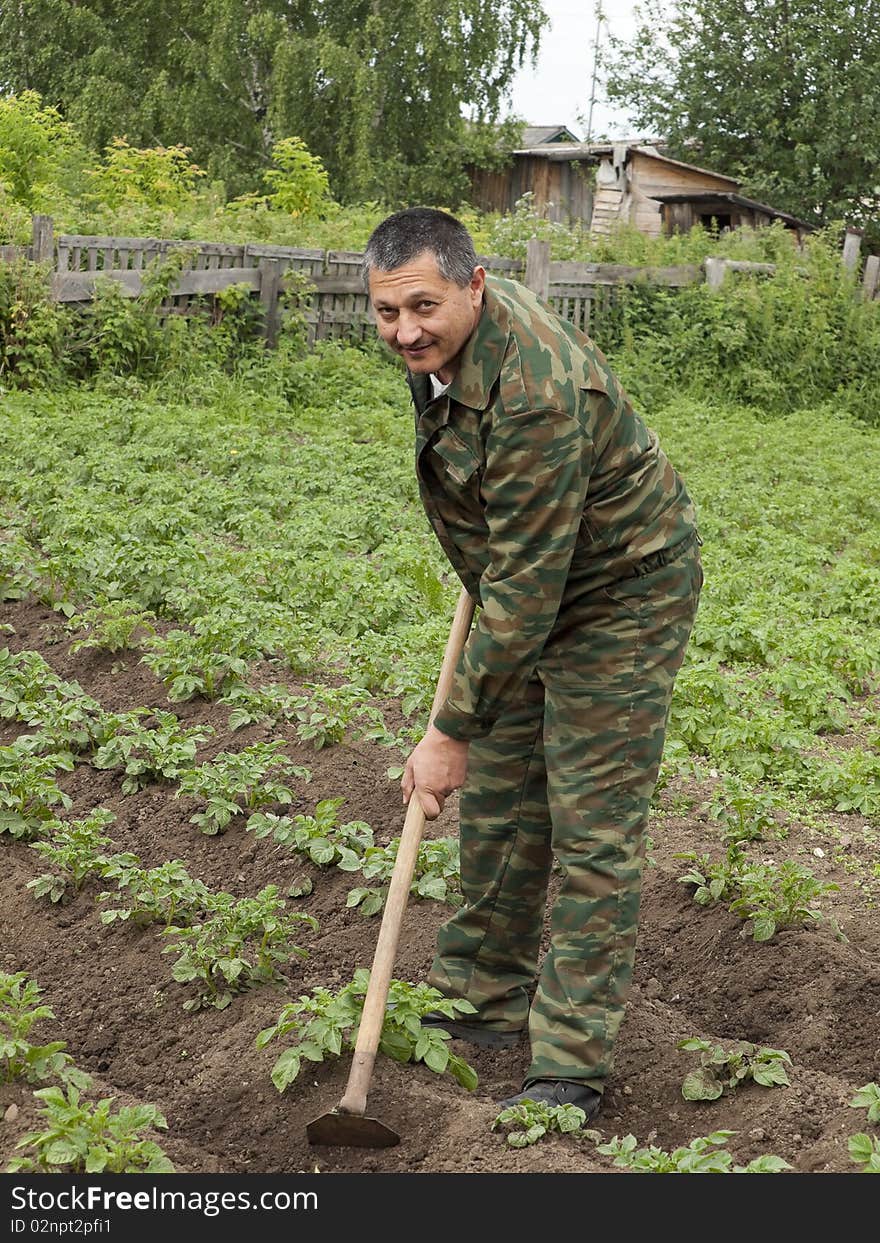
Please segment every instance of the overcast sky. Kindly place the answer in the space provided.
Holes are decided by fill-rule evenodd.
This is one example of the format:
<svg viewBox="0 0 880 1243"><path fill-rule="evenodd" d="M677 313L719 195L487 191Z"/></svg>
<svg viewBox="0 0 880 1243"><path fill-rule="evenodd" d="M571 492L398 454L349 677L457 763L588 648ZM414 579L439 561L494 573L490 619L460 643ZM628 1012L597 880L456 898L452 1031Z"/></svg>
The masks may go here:
<svg viewBox="0 0 880 1243"><path fill-rule="evenodd" d="M522 71L515 80L511 100L511 111L533 125L566 125L581 139L586 136L586 122L590 101L596 28L596 12L593 0L541 0L551 23L544 31L537 69ZM614 137L635 136L629 119L625 112L612 108L603 100L600 82L592 119L592 135ZM600 38L604 44L609 29L615 37L629 38L635 27L633 13L637 0L603 0L602 8L606 18Z"/></svg>

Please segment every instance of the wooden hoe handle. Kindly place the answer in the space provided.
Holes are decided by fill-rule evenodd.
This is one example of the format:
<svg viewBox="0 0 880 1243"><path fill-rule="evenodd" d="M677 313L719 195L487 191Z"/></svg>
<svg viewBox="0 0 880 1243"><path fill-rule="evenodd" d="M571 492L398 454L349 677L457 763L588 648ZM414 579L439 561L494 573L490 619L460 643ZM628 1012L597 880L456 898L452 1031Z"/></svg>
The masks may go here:
<svg viewBox="0 0 880 1243"><path fill-rule="evenodd" d="M351 1069L345 1093L337 1107L340 1112L363 1116L366 1110L367 1095L384 1020L387 998L402 922L425 824L425 815L417 796L414 792L410 799L382 918ZM430 714L431 721L448 695L457 662L472 623L475 604L466 589L462 587L447 643Z"/></svg>

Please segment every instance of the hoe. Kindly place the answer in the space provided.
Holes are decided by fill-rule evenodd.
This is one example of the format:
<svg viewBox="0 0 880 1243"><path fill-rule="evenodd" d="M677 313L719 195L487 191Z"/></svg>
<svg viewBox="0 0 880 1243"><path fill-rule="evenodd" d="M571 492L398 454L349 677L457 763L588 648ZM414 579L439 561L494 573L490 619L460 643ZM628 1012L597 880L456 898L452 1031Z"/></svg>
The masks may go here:
<svg viewBox="0 0 880 1243"><path fill-rule="evenodd" d="M410 800L382 918L352 1064L345 1093L334 1109L309 1122L306 1129L308 1141L314 1145L381 1148L398 1144L401 1136L379 1119L366 1116L367 1097L385 1014L388 991L403 917L425 823L425 815L415 793ZM431 711L431 720L447 696L457 661L472 622L474 605L467 591L462 588L446 647Z"/></svg>

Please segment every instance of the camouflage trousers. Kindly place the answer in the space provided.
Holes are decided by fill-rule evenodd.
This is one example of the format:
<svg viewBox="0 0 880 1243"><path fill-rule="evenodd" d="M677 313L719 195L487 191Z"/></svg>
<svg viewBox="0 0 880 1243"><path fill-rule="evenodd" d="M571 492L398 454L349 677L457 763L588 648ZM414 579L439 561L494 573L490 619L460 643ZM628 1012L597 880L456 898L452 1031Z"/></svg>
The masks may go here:
<svg viewBox="0 0 880 1243"><path fill-rule="evenodd" d="M460 798L461 868L465 903L440 930L429 982L446 995L466 998L478 1009L474 1018L500 1029L529 1029L532 1060L526 1078L558 1078L585 1081L600 1092L612 1066L612 1054L632 976L648 813L658 774L673 686L695 618L702 580L698 545L694 539L688 545L645 559L635 576L583 595L558 621L523 700L500 717L490 735L470 744L468 777ZM562 877L550 915L550 941L529 1006L541 948L549 877L554 856Z"/></svg>

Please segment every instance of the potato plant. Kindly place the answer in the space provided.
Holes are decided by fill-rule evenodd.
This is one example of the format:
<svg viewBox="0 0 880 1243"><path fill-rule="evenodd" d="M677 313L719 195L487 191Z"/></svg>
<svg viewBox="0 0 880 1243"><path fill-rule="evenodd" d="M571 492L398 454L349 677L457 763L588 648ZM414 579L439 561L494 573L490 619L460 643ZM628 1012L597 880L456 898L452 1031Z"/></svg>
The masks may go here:
<svg viewBox="0 0 880 1243"><path fill-rule="evenodd" d="M853 1162L859 1165L861 1173L880 1173L880 1138L863 1133L858 1133L849 1137L847 1143L849 1154Z"/></svg>
<svg viewBox="0 0 880 1243"><path fill-rule="evenodd" d="M212 762L180 772L177 796L185 795L207 801L205 808L190 818L206 834L215 834L225 831L232 819L247 811L253 811L272 803L289 804L293 799L293 792L285 779L311 780L311 772L306 768L296 764L283 752L285 744L282 739L267 743L257 743L238 752L221 752Z"/></svg>
<svg viewBox="0 0 880 1243"><path fill-rule="evenodd" d="M172 781L185 771L191 769L198 747L212 736L215 730L209 726L184 728L174 713L157 709L141 708L108 718L105 742L95 753L91 762L98 769L122 769L125 775L122 785L123 794L131 794L153 782Z"/></svg>
<svg viewBox="0 0 880 1243"><path fill-rule="evenodd" d="M410 892L415 897L440 901L454 907L460 906L463 900L460 887L460 863L458 838L444 837L420 842ZM359 886L349 891L346 907L359 907L365 916L371 916L382 910L386 899L400 841L397 837L385 847L367 846L357 869L368 879L379 878L382 884L372 887Z"/></svg>
<svg viewBox="0 0 880 1243"><path fill-rule="evenodd" d="M852 1161L859 1165L861 1173L880 1173L880 1137L862 1132L848 1137L848 1151ZM866 1109L867 1120L872 1123L880 1123L880 1086L875 1082L870 1082L859 1089L856 1094L849 1102L850 1107Z"/></svg>
<svg viewBox="0 0 880 1243"><path fill-rule="evenodd" d="M180 703L200 694L208 699L215 699L225 690L247 675L247 657L239 650L223 650L217 646L216 637L211 634L197 634L173 628L163 636L155 635L144 641L146 651L142 660L165 685L169 700Z"/></svg>
<svg viewBox="0 0 880 1243"><path fill-rule="evenodd" d="M21 1078L30 1083L56 1078L82 1085L87 1076L75 1069L71 1056L64 1052L67 1043L58 1040L47 1044L32 1044L30 1038L32 1029L36 1024L56 1017L51 1007L41 1002L41 988L23 972L10 973L0 972L0 1067L3 1083Z"/></svg>
<svg viewBox="0 0 880 1243"><path fill-rule="evenodd" d="M13 838L27 841L39 837L49 822L55 821L55 809L59 806L67 810L72 804L70 797L61 790L52 777L58 770L71 771L74 765L70 754L60 753L45 756L35 755L28 750L26 741L20 740L11 746L0 746L0 835L7 833Z"/></svg>
<svg viewBox="0 0 880 1243"><path fill-rule="evenodd" d="M786 1051L756 1045L743 1041L728 1049L699 1038L690 1038L679 1042L676 1047L682 1050L701 1054L699 1068L687 1074L682 1086L682 1096L690 1101L717 1100L724 1092L731 1093L749 1080L766 1087L791 1084L785 1066L791 1064L791 1059Z"/></svg>
<svg viewBox="0 0 880 1243"><path fill-rule="evenodd" d="M308 952L295 944L293 938L302 924L314 931L319 926L314 918L302 912L287 912L284 900L278 896L278 886L267 885L253 898L234 900L231 895L215 894L207 918L191 925L170 925L162 931L173 940L163 952L179 954L172 968L173 978L180 983L196 983L197 995L185 1002L184 1009L191 1010L207 1007L222 1009L229 1005L234 994L260 984L287 981L281 969L293 956L306 957Z"/></svg>
<svg viewBox="0 0 880 1243"><path fill-rule="evenodd" d="M121 1107L117 1112L112 1109L114 1097L104 1098L92 1106L81 1100L81 1091L71 1082L64 1089L54 1086L36 1090L33 1095L44 1104L40 1112L45 1128L26 1134L15 1147L32 1151L32 1155L13 1158L8 1167L9 1172L114 1174L137 1173L174 1173L174 1166L155 1141L143 1138L141 1133L149 1129L167 1129L167 1122L157 1108L148 1104Z"/></svg>
<svg viewBox="0 0 880 1243"><path fill-rule="evenodd" d="M820 897L839 888L834 882L820 882L809 869L791 860L781 864L752 862L746 856L739 840L729 840L725 859L717 860L692 852L680 852L674 856L689 861L694 865L677 881L694 886L694 900L701 905L709 905L719 901L727 901L731 912L738 915L750 924L753 939L760 942L771 939L780 928L801 926L811 921L820 921L823 917L815 904Z"/></svg>
<svg viewBox="0 0 880 1243"><path fill-rule="evenodd" d="M668 1152L654 1145L639 1149L637 1139L631 1134L621 1138L615 1135L609 1142L597 1145L597 1152L613 1157L613 1166L625 1168L635 1173L778 1173L792 1168L786 1161L771 1153L754 1159L745 1166L734 1165L732 1154L724 1147L735 1132L720 1130L707 1136L695 1138L687 1145Z"/></svg>
<svg viewBox="0 0 880 1243"><path fill-rule="evenodd" d="M317 803L313 815L297 814L293 817L257 812L249 818L245 829L259 838L271 837L277 843L305 856L320 866L335 865L345 871L356 871L362 864L365 851L373 846L372 828L364 821L355 821L340 825L338 821L338 810L345 800L342 796L321 800Z"/></svg>
<svg viewBox="0 0 880 1243"><path fill-rule="evenodd" d="M141 609L130 601L105 599L94 606L70 617L67 623L68 631L85 631L85 636L70 643L71 654L87 649L95 649L115 653L140 646L147 638L155 634L156 615L148 610Z"/></svg>
<svg viewBox="0 0 880 1243"><path fill-rule="evenodd" d="M30 750L41 752L80 752L91 748L100 735L105 715L97 701L86 695L78 684L63 681L37 652L25 651L15 654L4 648L0 653L0 719L16 720L40 731L27 744Z"/></svg>
<svg viewBox="0 0 880 1243"><path fill-rule="evenodd" d="M191 877L181 860L170 860L151 869L145 869L134 855L119 855L109 860L102 874L105 880L116 880L117 891L104 891L98 895L98 902L116 901L119 905L107 908L101 912L101 923L128 922L140 927L155 923L186 928L196 922L210 910L213 902L230 895L217 895L199 880Z"/></svg>
<svg viewBox="0 0 880 1243"><path fill-rule="evenodd" d="M264 1048L272 1041L290 1037L293 1041L278 1057L272 1069L271 1078L278 1091L283 1092L297 1079L305 1063L318 1063L354 1050L369 982L369 970L359 968L350 982L334 993L318 987L282 1009L275 1024L261 1031L257 1038L257 1048ZM414 985L405 981L391 980L378 1051L400 1063L421 1062L437 1074L449 1073L465 1088L472 1091L477 1085L477 1077L472 1067L448 1048L449 1034L435 1028L422 1028L420 1018L431 1011L440 1011L450 1017L474 1012L474 1007L467 1001L446 998L438 991L424 984Z"/></svg>
<svg viewBox="0 0 880 1243"><path fill-rule="evenodd" d="M94 809L87 818L67 822L57 821L47 824L45 838L30 845L52 869L27 883L27 888L33 891L35 897L48 897L53 904L59 902L70 889L79 890L87 878L92 875L103 876L110 865L110 858L101 852L113 844L103 831L116 821L116 815L103 807Z"/></svg>
<svg viewBox="0 0 880 1243"><path fill-rule="evenodd" d="M535 1144L547 1135L552 1133L571 1134L596 1141L600 1138L598 1130L582 1129L587 1116L583 1110L573 1105L551 1106L535 1101L527 1100L500 1112L491 1123L491 1130L507 1127L506 1142L510 1147L521 1148Z"/></svg>

